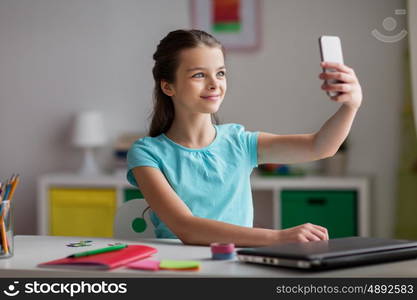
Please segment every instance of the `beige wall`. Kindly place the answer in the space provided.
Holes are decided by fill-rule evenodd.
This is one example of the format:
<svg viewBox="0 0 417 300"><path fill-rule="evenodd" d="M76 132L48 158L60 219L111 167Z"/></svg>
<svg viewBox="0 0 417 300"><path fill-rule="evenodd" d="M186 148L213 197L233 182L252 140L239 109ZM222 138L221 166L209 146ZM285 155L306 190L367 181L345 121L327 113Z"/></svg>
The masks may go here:
<svg viewBox="0 0 417 300"><path fill-rule="evenodd" d="M81 152L70 146L68 132L69 123L74 113L82 109L99 109L104 113L110 137L114 138L123 131L142 131L146 129L146 120L150 107L152 54L158 41L170 30L190 27L190 1L154 0L150 1L74 0L0 0L0 124L2 141L0 147L0 175L3 180L13 172L20 172L23 181L16 194L16 233L34 233L36 221L35 206L36 197L35 180L41 174L54 171L76 170L81 162ZM403 98L403 55L407 45L406 40L391 44L380 42L370 34L373 29L381 29L384 18L393 15L394 9L405 8L405 1L401 0L313 0L264 0L262 11L262 49L254 53L228 53L229 92L220 114L222 121L243 123L248 129L267 131L284 134L316 131L339 106L330 102L319 89L319 57L317 39L321 34L335 34L341 36L346 63L355 68L364 89L363 105L352 128L351 137L349 171L354 174L373 174L373 233L378 236L391 236L392 227L398 147L400 109ZM110 159L109 149L100 153L101 163L106 164ZM405 26L405 17L397 16L398 26Z"/></svg>

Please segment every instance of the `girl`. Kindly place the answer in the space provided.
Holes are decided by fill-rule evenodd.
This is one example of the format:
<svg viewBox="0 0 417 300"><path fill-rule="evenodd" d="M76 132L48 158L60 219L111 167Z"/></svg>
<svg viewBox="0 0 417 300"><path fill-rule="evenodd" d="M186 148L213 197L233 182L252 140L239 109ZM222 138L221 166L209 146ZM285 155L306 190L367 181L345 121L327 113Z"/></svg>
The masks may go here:
<svg viewBox="0 0 417 300"><path fill-rule="evenodd" d="M325 228L310 223L283 230L252 228L253 216L250 175L254 167L263 163L297 163L322 159L334 155L346 137L362 99L361 89L354 71L345 65L324 62L321 67L334 68L337 72L320 74L320 79L338 79L341 83L321 86L324 91L337 91L342 93L331 99L343 105L315 134L279 135L269 133L245 131L243 126L236 124L218 125L215 116L224 98L226 91L226 72L223 47L214 37L205 32L197 30L177 30L170 33L161 40L154 55L153 77L155 81L154 94L154 108L149 135L135 142L128 153L128 181L139 187L152 210L151 217L157 238L179 238L183 243L208 245L212 242L234 243L238 246L260 246L286 242L328 240L328 234Z"/></svg>

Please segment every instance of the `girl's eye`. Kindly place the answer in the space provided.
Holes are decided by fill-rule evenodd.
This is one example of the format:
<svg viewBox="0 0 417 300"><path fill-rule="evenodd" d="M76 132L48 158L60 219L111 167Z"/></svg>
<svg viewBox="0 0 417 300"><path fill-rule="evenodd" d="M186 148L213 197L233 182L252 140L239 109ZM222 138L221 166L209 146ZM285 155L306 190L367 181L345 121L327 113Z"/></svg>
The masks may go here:
<svg viewBox="0 0 417 300"><path fill-rule="evenodd" d="M196 78L203 78L204 76L204 74L200 72L200 73L195 74L191 77Z"/></svg>
<svg viewBox="0 0 417 300"><path fill-rule="evenodd" d="M226 75L225 72L226 71L221 71L217 73L219 76L224 77Z"/></svg>

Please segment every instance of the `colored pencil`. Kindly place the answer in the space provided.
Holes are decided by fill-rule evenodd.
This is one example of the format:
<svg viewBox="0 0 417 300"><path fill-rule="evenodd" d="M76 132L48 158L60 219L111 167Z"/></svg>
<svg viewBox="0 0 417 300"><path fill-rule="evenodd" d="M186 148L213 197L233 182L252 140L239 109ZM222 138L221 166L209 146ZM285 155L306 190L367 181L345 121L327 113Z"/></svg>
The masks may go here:
<svg viewBox="0 0 417 300"><path fill-rule="evenodd" d="M8 254L9 252L7 240L7 236L6 234L4 221L3 216L3 212L5 211L2 211L2 213L0 216L0 231L2 248L3 248L5 253ZM5 193L5 188L3 188L0 197L0 205L3 205L3 197Z"/></svg>
<svg viewBox="0 0 417 300"><path fill-rule="evenodd" d="M20 180L20 176L17 174L13 174L6 184L0 184L0 205L2 205L3 200L8 201L6 204L8 208L10 208L10 204L17 186ZM0 227L1 243L5 253L8 254L9 252L9 246L8 244L6 228L4 220L6 216L6 208L2 206L2 211L0 215Z"/></svg>
<svg viewBox="0 0 417 300"><path fill-rule="evenodd" d="M10 194L8 198L8 200L10 200L11 201L13 197L15 190L20 181L20 177L17 173L17 175L14 175L12 182L11 188L10 190Z"/></svg>

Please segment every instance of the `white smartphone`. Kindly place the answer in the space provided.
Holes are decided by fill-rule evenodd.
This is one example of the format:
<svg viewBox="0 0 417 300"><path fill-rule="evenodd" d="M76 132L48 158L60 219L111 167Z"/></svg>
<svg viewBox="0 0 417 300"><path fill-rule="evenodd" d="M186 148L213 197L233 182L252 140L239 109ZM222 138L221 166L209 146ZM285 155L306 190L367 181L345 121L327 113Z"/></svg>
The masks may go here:
<svg viewBox="0 0 417 300"><path fill-rule="evenodd" d="M319 45L321 57L321 61L344 63L340 38L337 36L320 36L319 41ZM327 91L327 94L332 97L341 94L338 92ZM325 82L330 84L334 83L338 83L340 81L331 79L332 80L325 80ZM330 68L323 68L323 72L331 72L337 70Z"/></svg>

